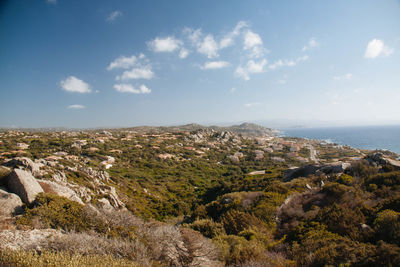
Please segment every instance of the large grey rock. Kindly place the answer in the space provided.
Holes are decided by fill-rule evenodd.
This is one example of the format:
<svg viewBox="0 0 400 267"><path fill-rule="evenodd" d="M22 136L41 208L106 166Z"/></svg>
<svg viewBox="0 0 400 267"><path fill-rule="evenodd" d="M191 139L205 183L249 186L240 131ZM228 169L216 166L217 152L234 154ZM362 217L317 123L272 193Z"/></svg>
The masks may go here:
<svg viewBox="0 0 400 267"><path fill-rule="evenodd" d="M58 183L46 180L37 180L40 185L46 193L50 193L65 197L73 201L75 201L81 204L85 204L82 201L74 191L70 188L64 185L58 184Z"/></svg>
<svg viewBox="0 0 400 267"><path fill-rule="evenodd" d="M34 201L34 200L38 193L44 192L42 188L35 178L33 177L31 173L20 169L14 169L10 174L7 179L7 186L10 191L18 195L25 204L29 204Z"/></svg>
<svg viewBox="0 0 400 267"><path fill-rule="evenodd" d="M308 177L309 175L313 175L328 174L326 175L334 174L338 174L342 173L352 165L349 163L339 162L323 165L318 164L314 165L313 164L307 165L300 167L296 167L287 169L284 174L284 181L289 181L296 178L301 177Z"/></svg>
<svg viewBox="0 0 400 267"><path fill-rule="evenodd" d="M367 156L366 159L367 160L371 163L375 163L377 165L386 165L384 164L390 165L396 169L399 170L400 168L400 161L398 160L392 159L389 157L383 154L384 153L376 152L378 153L374 153Z"/></svg>
<svg viewBox="0 0 400 267"><path fill-rule="evenodd" d="M22 202L19 196L15 194L6 191L2 189L4 188L0 188L0 217L9 217L15 214L21 213L23 209L22 208L23 203Z"/></svg>
<svg viewBox="0 0 400 267"><path fill-rule="evenodd" d="M29 158L25 157L16 157L3 164L6 166L12 167L15 168L19 168L31 171L35 176L38 175L42 174L41 173L40 169L43 165L42 163L38 163L34 162Z"/></svg>
<svg viewBox="0 0 400 267"><path fill-rule="evenodd" d="M284 181L289 181L296 178L301 177L306 177L312 174L315 174L320 167L321 166L311 165L307 165L305 166L299 167L295 167L287 169L284 174Z"/></svg>

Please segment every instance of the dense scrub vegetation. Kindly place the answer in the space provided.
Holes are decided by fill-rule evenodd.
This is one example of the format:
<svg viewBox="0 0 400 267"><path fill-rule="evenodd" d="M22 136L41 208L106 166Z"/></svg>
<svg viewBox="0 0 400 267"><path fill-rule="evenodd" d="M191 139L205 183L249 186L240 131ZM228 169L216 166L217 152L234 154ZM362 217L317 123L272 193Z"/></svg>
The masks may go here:
<svg viewBox="0 0 400 267"><path fill-rule="evenodd" d="M60 151L79 157L79 161L94 169L103 169L102 161L109 155L115 157L116 163L109 170L110 180L105 182L115 187L120 197L126 205L127 211L98 213L95 209L52 194L40 194L17 221L19 228L49 228L63 230L69 234L44 245L43 257L33 253L2 251L0 257L7 264L15 264L25 257L30 262L47 260L63 266L62 260L67 259L73 262L78 255L89 256L78 261L95 262L98 255L106 255L104 262L124 267L125 261L141 265L180 266L194 266L199 254L229 266L400 266L400 171L389 164L382 164L358 159L352 160L352 166L343 173L337 174L316 173L309 176L285 181L284 171L293 165L300 166L308 164L290 155L289 147L264 153L264 157L256 158L256 151L266 147L255 140L241 137L238 145L232 138L218 143L211 137L203 142L192 142L187 133L177 132L162 139L152 135L136 135L129 139L124 132L104 143L95 142L94 134L80 133L73 138L57 138L49 134L46 138L33 137L24 139L31 146L23 154L33 159L44 158ZM74 163L63 158L53 167L53 171L65 171L69 182L90 188L94 187L90 177L79 169L72 170ZM361 155L355 150L312 143L318 150L321 161L344 160ZM0 152L13 150L18 137L6 139L0 146ZM75 139L86 139L94 149L71 147ZM301 157L309 157L309 151L305 145L298 153ZM178 262L169 258L171 246L179 257ZM91 205L96 206L96 199L107 196L100 195L91 199ZM302 142L297 139L283 139L283 142ZM240 160L228 157L241 152ZM250 173L259 170L266 171L256 174ZM163 159L160 155L173 155ZM285 161L276 161L277 156Z"/></svg>

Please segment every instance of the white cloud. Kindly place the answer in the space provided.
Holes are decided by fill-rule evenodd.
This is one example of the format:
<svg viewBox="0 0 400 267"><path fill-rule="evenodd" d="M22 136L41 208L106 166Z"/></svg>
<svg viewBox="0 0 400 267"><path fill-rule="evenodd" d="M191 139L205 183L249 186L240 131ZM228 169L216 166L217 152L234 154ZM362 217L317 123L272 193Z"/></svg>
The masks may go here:
<svg viewBox="0 0 400 267"><path fill-rule="evenodd" d="M183 48L182 48L179 53L179 58L183 59L187 57L189 55L189 51L187 49Z"/></svg>
<svg viewBox="0 0 400 267"><path fill-rule="evenodd" d="M261 37L257 34L249 30L243 30L249 27L248 23L243 21L239 21L231 31L227 33L221 38L215 38L213 34L209 34L203 33L201 29L184 28L183 33L195 48L197 52L206 56L209 58L214 58L219 57L219 50L232 46L235 42L235 38L243 34L244 40L244 50L248 50L250 53L250 57L255 58L259 58L263 56L266 49L262 47L262 42Z"/></svg>
<svg viewBox="0 0 400 267"><path fill-rule="evenodd" d="M146 94L151 93L151 90L144 85L141 85L138 89L133 86L130 84L115 84L114 87L115 90L122 93L126 93L141 94Z"/></svg>
<svg viewBox="0 0 400 267"><path fill-rule="evenodd" d="M256 46L251 49L251 53L248 55L252 58L259 58L264 56L265 52L268 52L268 50L261 46Z"/></svg>
<svg viewBox="0 0 400 267"><path fill-rule="evenodd" d="M245 50L250 49L256 46L262 45L263 43L261 37L257 34L249 30L249 31L246 32L244 39L244 48Z"/></svg>
<svg viewBox="0 0 400 267"><path fill-rule="evenodd" d="M106 21L108 22L112 22L116 20L117 18L122 16L122 12L118 11L114 11L112 12L106 17Z"/></svg>
<svg viewBox="0 0 400 267"><path fill-rule="evenodd" d="M285 59L285 60L280 59L269 65L269 69L274 70L280 67L289 66L287 67L292 67L297 65L298 63L303 62L308 60L310 58L306 55L304 56L299 57L295 60L289 60Z"/></svg>
<svg viewBox="0 0 400 267"><path fill-rule="evenodd" d="M232 31L225 35L219 43L219 45L220 49L228 47L234 44L234 38L239 35L242 29L246 27L248 27L248 25L247 23L243 21L239 21L235 27Z"/></svg>
<svg viewBox="0 0 400 267"><path fill-rule="evenodd" d="M352 79L353 75L351 73L347 73L347 74L336 76L333 77L334 80L348 80Z"/></svg>
<svg viewBox="0 0 400 267"><path fill-rule="evenodd" d="M243 49L245 50L249 50L250 52L249 56L252 58L258 58L262 57L267 50L263 47L263 43L261 37L257 34L249 30L245 33L244 40L244 45Z"/></svg>
<svg viewBox="0 0 400 267"><path fill-rule="evenodd" d="M268 60L264 59L257 62L256 62L253 60L249 60L246 65L242 67L242 66L237 67L236 71L235 72L236 76L237 76L245 80L250 80L250 74L259 73L261 73L265 71L265 66L267 65L267 61Z"/></svg>
<svg viewBox="0 0 400 267"><path fill-rule="evenodd" d="M383 41L378 39L372 39L368 44L364 56L367 58L375 58L381 55L388 56L393 53L393 49L385 45Z"/></svg>
<svg viewBox="0 0 400 267"><path fill-rule="evenodd" d="M136 56L132 55L131 57L127 57L123 56L119 57L112 62L111 62L107 68L107 70L111 70L120 68L122 69L126 69L133 66L137 63L137 59L138 60ZM142 54L141 54L141 55L145 56Z"/></svg>
<svg viewBox="0 0 400 267"><path fill-rule="evenodd" d="M264 67L266 66L267 62L267 60L265 59L262 60L256 63L255 61L251 60L248 61L247 65L247 69L248 69L250 73L260 73L264 71Z"/></svg>
<svg viewBox="0 0 400 267"><path fill-rule="evenodd" d="M209 59L210 58L218 57L218 50L219 48L217 43L214 39L213 35L209 34L203 39L203 41L199 43L198 42L198 47L197 51L202 54L206 55Z"/></svg>
<svg viewBox="0 0 400 267"><path fill-rule="evenodd" d="M244 106L248 108L260 105L262 103L257 102L253 102L251 103L246 103Z"/></svg>
<svg viewBox="0 0 400 267"><path fill-rule="evenodd" d="M223 61L209 61L211 62L207 62L200 68L204 70L211 69L218 69L223 68L229 66L229 62Z"/></svg>
<svg viewBox="0 0 400 267"><path fill-rule="evenodd" d="M47 0L46 2L50 4L57 4L57 0Z"/></svg>
<svg viewBox="0 0 400 267"><path fill-rule="evenodd" d="M141 85L140 88L140 90L142 94L146 94L151 93L151 89L150 89L144 85Z"/></svg>
<svg viewBox="0 0 400 267"><path fill-rule="evenodd" d="M126 70L120 75L116 75L116 80L144 79L153 79L154 75L152 68L149 61L143 53L142 53L137 56L133 55L129 57L123 56L119 57L109 64L106 70L122 69L126 69L130 68L130 70Z"/></svg>
<svg viewBox="0 0 400 267"><path fill-rule="evenodd" d="M169 37L161 38L158 37L153 40L148 42L148 47L152 50L156 52L172 52L176 50L182 45L182 41L179 40L172 36L167 36Z"/></svg>
<svg viewBox="0 0 400 267"><path fill-rule="evenodd" d="M120 75L116 77L116 80L121 80L140 79L152 79L154 76L154 74L150 65L146 65L146 66L137 67L130 69L132 70L125 71Z"/></svg>
<svg viewBox="0 0 400 267"><path fill-rule="evenodd" d="M82 109L86 108L86 106L78 104L72 104L74 105L70 105L66 108L71 109Z"/></svg>
<svg viewBox="0 0 400 267"><path fill-rule="evenodd" d="M319 45L318 40L317 42L316 38L312 37L314 38L311 38L307 44L308 45L305 45L302 49L303 51L310 50L310 49L318 47Z"/></svg>
<svg viewBox="0 0 400 267"><path fill-rule="evenodd" d="M200 28L195 30L190 28L185 28L183 32L187 35L187 37L192 44L192 45L196 47L198 53L205 55L209 58L214 58L219 56L218 51L220 48L219 44L217 43L212 34L208 34L203 39L203 34Z"/></svg>
<svg viewBox="0 0 400 267"><path fill-rule="evenodd" d="M233 93L237 91L237 88L233 87L234 88L231 88L230 92Z"/></svg>
<svg viewBox="0 0 400 267"><path fill-rule="evenodd" d="M187 37L192 43L193 44L197 44L199 42L202 35L201 29L195 29L197 30L187 27L186 26L183 30L183 34L187 36Z"/></svg>
<svg viewBox="0 0 400 267"><path fill-rule="evenodd" d="M89 84L88 84L82 80L79 79L74 76L70 76L64 80L63 80L59 83L63 90L70 92L85 93L90 93L91 91Z"/></svg>

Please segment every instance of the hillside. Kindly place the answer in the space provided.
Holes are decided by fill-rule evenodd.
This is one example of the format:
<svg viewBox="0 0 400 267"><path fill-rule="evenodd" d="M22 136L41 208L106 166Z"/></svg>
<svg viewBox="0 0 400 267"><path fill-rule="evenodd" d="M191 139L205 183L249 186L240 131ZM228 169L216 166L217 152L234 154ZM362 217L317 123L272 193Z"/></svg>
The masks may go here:
<svg viewBox="0 0 400 267"><path fill-rule="evenodd" d="M77 266L229 266L375 266L396 266L400 264L400 208L400 164L395 153L378 151L362 151L353 148L306 139L279 137L275 130L246 123L230 127L204 126L193 124L169 127L142 127L77 131L6 131L0 134L0 260L2 264L29 266L45 266L44 262L52 262L57 266L68 266L68 262L76 262Z"/></svg>

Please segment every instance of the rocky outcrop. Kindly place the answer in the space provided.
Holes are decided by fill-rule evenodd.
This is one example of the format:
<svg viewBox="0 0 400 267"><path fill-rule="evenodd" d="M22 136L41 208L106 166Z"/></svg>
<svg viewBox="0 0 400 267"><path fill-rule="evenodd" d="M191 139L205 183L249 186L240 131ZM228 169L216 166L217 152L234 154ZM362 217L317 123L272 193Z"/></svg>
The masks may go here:
<svg viewBox="0 0 400 267"><path fill-rule="evenodd" d="M40 168L45 164L34 162L29 158L25 157L16 157L3 164L6 166L14 168L18 168L30 171L33 175L38 176L42 175L41 174Z"/></svg>
<svg viewBox="0 0 400 267"><path fill-rule="evenodd" d="M64 172L57 171L57 172L52 175L52 179L58 184L69 188L75 192L78 198L79 198L85 202L87 202L91 201L92 197L91 198L92 193L91 190L85 187L70 183L67 180L67 178Z"/></svg>
<svg viewBox="0 0 400 267"><path fill-rule="evenodd" d="M98 202L104 210L108 211L112 211L114 208L110 203L108 199L104 198L100 198L102 199L98 199Z"/></svg>
<svg viewBox="0 0 400 267"><path fill-rule="evenodd" d="M9 217L15 214L21 213L23 211L22 206L23 204L19 196L15 194L7 192L4 188L0 188L0 217Z"/></svg>
<svg viewBox="0 0 400 267"><path fill-rule="evenodd" d="M80 197L71 189L69 187L59 184L58 183L46 180L38 180L38 181L40 185L46 193L50 193L65 197L73 201L75 201L81 204L84 204Z"/></svg>
<svg viewBox="0 0 400 267"><path fill-rule="evenodd" d="M53 174L52 179L56 182L44 181L44 180L39 182L45 184L44 187L48 186L48 190L54 190L56 194L59 194L79 203L82 201L86 203L91 201L93 195L104 195L108 198L101 202L108 207L108 203L112 207L116 209L124 209L125 205L119 198L114 187L106 185L104 182L110 181L110 177L107 171L97 171L90 168L79 168L79 170L83 172L87 175L92 179L91 183L93 187L92 191L89 188L68 182L65 173L60 171Z"/></svg>
<svg viewBox="0 0 400 267"><path fill-rule="evenodd" d="M119 198L114 187L110 186L102 186L99 190L98 194L107 195L107 199L106 199L111 206L112 207L116 209L124 209L125 207L125 205ZM102 203L106 205L107 205L104 200Z"/></svg>
<svg viewBox="0 0 400 267"><path fill-rule="evenodd" d="M15 230L13 231L9 230L5 230L0 232L0 249L4 249L23 250L31 249L40 250L40 244L44 242L46 243L52 240L58 236L62 236L61 232L57 230L47 229L36 229L32 230Z"/></svg>
<svg viewBox="0 0 400 267"><path fill-rule="evenodd" d="M110 181L110 177L108 172L106 171L102 171L94 170L93 168L89 167L82 167L78 170L86 174L90 177L98 179L101 181L108 182Z"/></svg>
<svg viewBox="0 0 400 267"><path fill-rule="evenodd" d="M238 157L234 155L229 155L227 158L232 161L238 163L240 161L239 157Z"/></svg>
<svg viewBox="0 0 400 267"><path fill-rule="evenodd" d="M332 174L338 174L343 173L346 169L350 167L352 165L349 163L337 162L337 163L322 165L316 164L318 165L313 165L313 164L300 167L295 167L287 169L284 174L284 181L289 181L296 178L301 177L308 177L309 175Z"/></svg>
<svg viewBox="0 0 400 267"><path fill-rule="evenodd" d="M34 201L37 194L44 192L42 188L35 178L33 177L31 173L20 169L14 169L7 178L7 188L13 193L17 194L25 204L29 204Z"/></svg>
<svg viewBox="0 0 400 267"><path fill-rule="evenodd" d="M378 165L390 165L397 170L400 170L400 162L399 160L395 160L388 157L383 154L378 152L379 153L374 153L367 156L365 159L369 161L370 163Z"/></svg>

